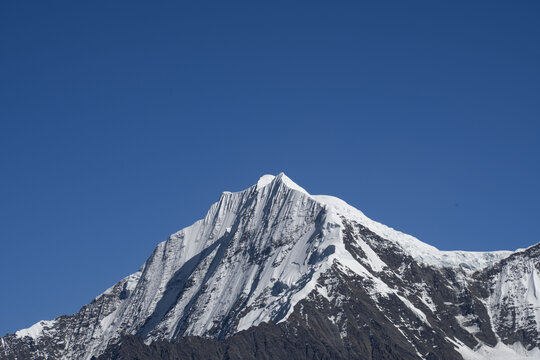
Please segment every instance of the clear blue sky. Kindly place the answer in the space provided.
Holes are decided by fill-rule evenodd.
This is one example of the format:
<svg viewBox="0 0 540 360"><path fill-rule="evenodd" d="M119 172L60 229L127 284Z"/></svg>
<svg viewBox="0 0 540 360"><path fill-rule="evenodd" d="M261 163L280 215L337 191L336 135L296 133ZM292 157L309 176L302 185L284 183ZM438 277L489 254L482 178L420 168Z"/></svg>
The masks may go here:
<svg viewBox="0 0 540 360"><path fill-rule="evenodd" d="M0 222L1 259L0 334L11 332L40 320L72 313L121 278L138 269L159 241L202 216L223 190L238 191L255 183L261 174L283 172L312 193L336 195L364 211L369 216L443 249L489 250L522 248L540 241L537 228L540 216L540 10L539 1L305 1L230 2L226 1L7 1L0 2Z"/></svg>

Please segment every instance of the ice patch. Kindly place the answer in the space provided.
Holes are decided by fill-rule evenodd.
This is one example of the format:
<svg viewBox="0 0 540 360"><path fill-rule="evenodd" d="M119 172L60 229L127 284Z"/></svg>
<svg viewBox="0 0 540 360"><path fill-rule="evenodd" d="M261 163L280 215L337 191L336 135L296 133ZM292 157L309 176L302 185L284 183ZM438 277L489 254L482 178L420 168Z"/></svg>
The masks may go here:
<svg viewBox="0 0 540 360"><path fill-rule="evenodd" d="M461 327L468 331L469 333L474 334L480 332L480 327L479 329L478 325L473 322L472 325L465 325L469 323L470 323L475 319L470 315L465 316L461 315L458 315L455 317Z"/></svg>

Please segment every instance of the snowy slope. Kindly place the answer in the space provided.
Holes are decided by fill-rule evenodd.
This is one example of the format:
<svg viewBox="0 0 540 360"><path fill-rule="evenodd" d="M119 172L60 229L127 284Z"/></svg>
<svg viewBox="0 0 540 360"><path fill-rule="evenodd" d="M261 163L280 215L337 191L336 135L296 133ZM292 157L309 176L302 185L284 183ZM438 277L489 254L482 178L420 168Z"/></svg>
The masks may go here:
<svg viewBox="0 0 540 360"><path fill-rule="evenodd" d="M387 226L370 219L359 210L351 206L341 199L331 196L321 195L311 196L318 201L326 205L339 214L356 221L365 226L377 234L386 239L391 240L419 262L438 267L443 267L450 266L455 267L460 266L467 270L478 270L494 263L510 255L511 251L472 252L468 251L442 251L417 239L413 236L402 233Z"/></svg>
<svg viewBox="0 0 540 360"><path fill-rule="evenodd" d="M295 310L295 305L315 292L329 299L328 290L320 285L321 276L336 268L369 282L369 295L379 304L394 299L429 327L429 318L437 312L426 285L417 286L427 310L415 303L417 295L396 285L389 277L393 274L378 248L357 233L352 245L363 255L361 259L351 251L343 237L348 223L359 224L380 238L377 247L396 248L419 263L439 271L448 268L455 269L464 284L474 272L489 268L513 253L507 251L485 252L441 251L412 237L369 219L360 211L337 198L321 195L313 196L283 174L262 176L254 186L239 192L224 192L205 217L160 243L139 271L127 277L106 291L74 315L43 322L4 338L0 344L0 355L8 356L12 348L37 347L41 353L60 358L85 359L98 355L125 335L139 335L149 343L157 339L174 340L189 335L220 339L265 322L283 323ZM517 276L514 268L508 268L490 278L495 290L485 301L496 324L504 323L496 303L503 297L520 297L511 306L528 309L518 325L531 326L530 317L535 317L534 327L539 323L539 275L533 264L526 263ZM473 350L454 338L456 348L464 355L489 358L486 346Z"/></svg>

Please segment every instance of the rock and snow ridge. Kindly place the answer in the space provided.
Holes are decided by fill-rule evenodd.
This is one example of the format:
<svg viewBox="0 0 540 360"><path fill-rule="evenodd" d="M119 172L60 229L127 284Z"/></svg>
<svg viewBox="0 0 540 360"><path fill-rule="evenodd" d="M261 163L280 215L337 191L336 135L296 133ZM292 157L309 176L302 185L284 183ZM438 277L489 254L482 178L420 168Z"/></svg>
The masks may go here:
<svg viewBox="0 0 540 360"><path fill-rule="evenodd" d="M475 274L490 270L502 260L520 254L507 251L485 252L443 251L368 218L360 211L335 197L310 194L282 173L276 176L264 175L254 186L239 192L224 192L205 217L160 243L140 270L120 281L74 315L40 322L29 328L3 338L0 344L0 357L11 355L9 348L36 347L39 354L60 358L88 359L101 353L124 335L137 335L149 342L162 339L173 341L188 335L221 339L265 322L284 323L295 310L298 303L315 293L329 299L328 289L320 285L320 278L334 269L341 269L369 282L371 298L395 299L429 327L430 320L420 305L437 312L432 297L421 286L421 304L410 302L416 299L410 289L398 288L388 279L389 265L384 253L367 240L370 236L355 234L354 246L358 252L354 254L344 239L346 224L352 223L384 241L377 244L436 270L453 269L463 285ZM497 334L505 334L504 317L509 308L527 312L517 319L519 330L528 331L528 338L536 336L533 330L540 322L538 261L521 259L501 266L501 271L486 275L492 287L491 294L484 300L494 328L501 329ZM497 352L504 353L514 350L522 356L537 354L538 346L523 351L519 338L508 338L512 345L498 341L496 347L491 347L478 333L474 316L456 315L456 321L480 344L474 350L455 337L448 339L466 359L488 358ZM506 305L503 309L499 304L504 299ZM523 277L516 275L516 268Z"/></svg>

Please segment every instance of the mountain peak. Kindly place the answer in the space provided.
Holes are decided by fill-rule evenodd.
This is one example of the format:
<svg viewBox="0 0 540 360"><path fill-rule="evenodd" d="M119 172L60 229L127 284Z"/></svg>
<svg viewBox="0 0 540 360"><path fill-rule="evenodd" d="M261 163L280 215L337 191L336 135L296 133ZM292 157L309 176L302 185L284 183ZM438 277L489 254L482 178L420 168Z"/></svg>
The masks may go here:
<svg viewBox="0 0 540 360"><path fill-rule="evenodd" d="M260 189L266 186L272 182L275 178L275 176L273 175L268 174L261 176L256 185L256 189Z"/></svg>
<svg viewBox="0 0 540 360"><path fill-rule="evenodd" d="M303 193L309 196L309 193L303 188L290 179L285 173L282 172L275 176L268 174L261 176L256 185L256 189L259 190L273 183L282 184L289 188Z"/></svg>
<svg viewBox="0 0 540 360"><path fill-rule="evenodd" d="M475 253L441 251L414 238L372 220L344 201L331 196L311 195L283 173L276 175L263 175L255 185L241 191L224 193L202 219L172 235L158 246L139 270L110 288L76 314L38 323L32 327L0 339L0 358L35 358L36 351L48 354L50 358L69 358L85 360L105 352L108 345L121 342L124 335L133 334L143 338L145 342L164 340L175 342L186 336L211 338L215 340L229 339L245 330L253 329L264 323L287 329L298 324L298 319L324 321L326 329L333 329L338 343L347 338L350 324L356 323L356 318L346 318L347 314L365 314L363 325L378 321L377 327L363 333L372 334L374 329L384 330L381 339L392 333L400 344L412 344L407 351L415 351L418 356L401 357L405 359L422 359L432 348L456 355L455 344L462 351L473 351L485 338L488 345L496 345L494 330L515 344L514 334L525 329L531 334L523 344L536 347L536 327L537 292L540 276L520 255L495 265L497 261L509 256L510 252ZM508 309L499 310L499 304L509 291L512 299L521 299L517 327L507 331L504 325ZM468 297L470 304L456 303L464 284L483 287L473 290L483 298ZM457 340L432 337L447 332ZM434 284L446 284L444 292L433 288ZM475 324L493 324L493 330L487 330ZM477 304L485 306L475 315ZM489 295L490 289L500 289L496 293ZM441 313L455 316L439 318ZM487 316L489 310L496 322ZM353 329L354 336L362 333ZM507 287L507 278L513 285Z"/></svg>

